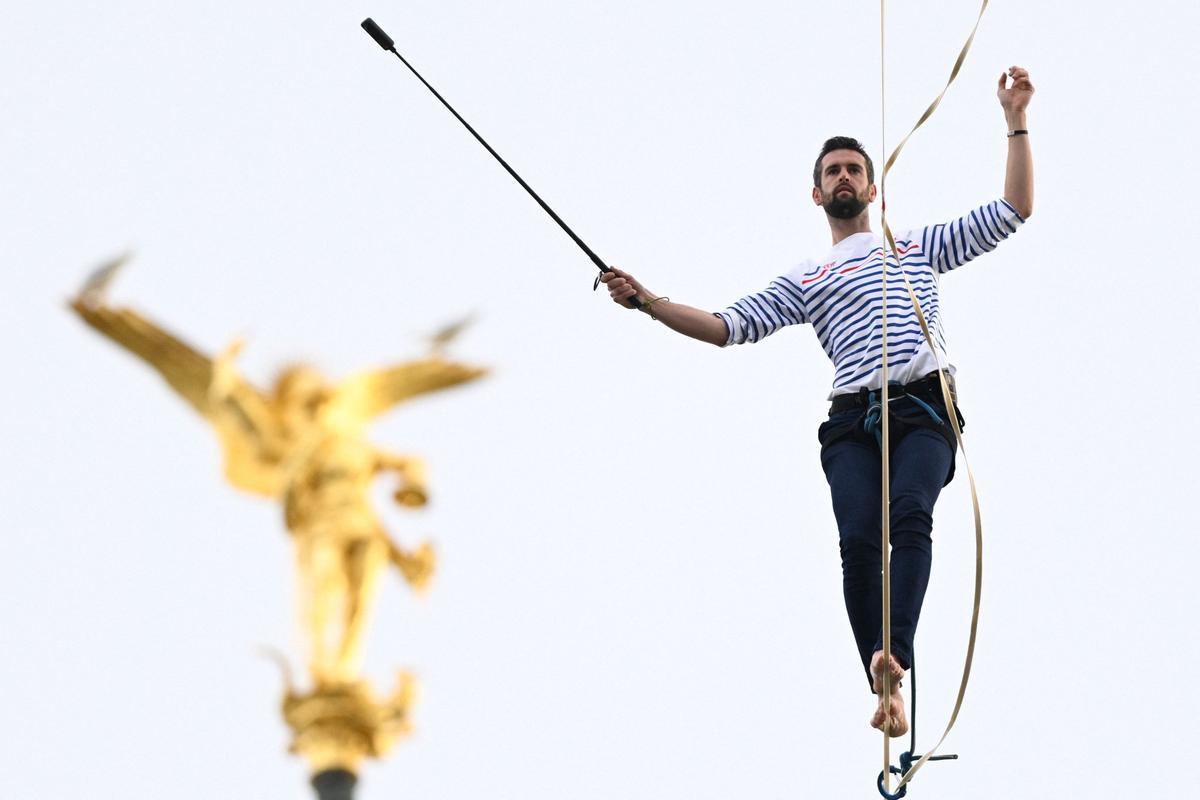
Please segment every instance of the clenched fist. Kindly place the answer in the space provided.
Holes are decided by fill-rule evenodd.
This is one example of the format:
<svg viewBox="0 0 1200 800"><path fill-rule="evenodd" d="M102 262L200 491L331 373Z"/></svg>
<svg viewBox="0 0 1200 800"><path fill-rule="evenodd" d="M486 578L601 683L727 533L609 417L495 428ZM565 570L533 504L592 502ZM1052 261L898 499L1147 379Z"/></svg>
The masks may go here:
<svg viewBox="0 0 1200 800"><path fill-rule="evenodd" d="M643 304L654 298L631 274L611 266L611 272L604 273L600 279L607 287L613 301L626 308L633 308L629 301L633 297L638 297Z"/></svg>

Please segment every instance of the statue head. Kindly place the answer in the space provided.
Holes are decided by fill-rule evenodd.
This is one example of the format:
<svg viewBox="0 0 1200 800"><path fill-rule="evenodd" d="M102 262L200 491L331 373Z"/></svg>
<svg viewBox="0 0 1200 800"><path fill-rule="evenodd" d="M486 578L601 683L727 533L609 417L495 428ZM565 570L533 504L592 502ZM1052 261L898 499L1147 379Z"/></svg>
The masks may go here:
<svg viewBox="0 0 1200 800"><path fill-rule="evenodd" d="M305 365L294 365L284 369L277 378L274 392L276 405L285 420L303 424L317 420L333 396L334 388L318 371Z"/></svg>

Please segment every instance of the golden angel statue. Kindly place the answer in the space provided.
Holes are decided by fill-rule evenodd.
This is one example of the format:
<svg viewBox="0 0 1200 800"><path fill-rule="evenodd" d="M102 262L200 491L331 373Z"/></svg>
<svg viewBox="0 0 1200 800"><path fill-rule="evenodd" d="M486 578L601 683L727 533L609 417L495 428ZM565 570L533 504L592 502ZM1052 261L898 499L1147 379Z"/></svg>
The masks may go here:
<svg viewBox="0 0 1200 800"><path fill-rule="evenodd" d="M304 617L311 647L310 672L317 687L344 687L358 682L368 614L381 573L392 563L415 590L430 579L435 558L428 543L410 552L391 541L369 501L369 487L380 474L393 471L399 480L393 497L405 507L423 506L427 499L423 465L416 458L385 453L365 440L365 428L370 421L403 401L478 379L486 370L444 359L437 348L427 357L380 370L364 372L334 385L309 366L293 366L281 372L272 391L260 391L239 374L234 361L242 345L239 341L212 359L132 310L109 307L104 300L105 288L125 259L119 259L94 272L70 306L87 324L152 366L178 394L214 427L223 449L225 476L238 488L282 502L286 525L294 540L305 608Z"/></svg>

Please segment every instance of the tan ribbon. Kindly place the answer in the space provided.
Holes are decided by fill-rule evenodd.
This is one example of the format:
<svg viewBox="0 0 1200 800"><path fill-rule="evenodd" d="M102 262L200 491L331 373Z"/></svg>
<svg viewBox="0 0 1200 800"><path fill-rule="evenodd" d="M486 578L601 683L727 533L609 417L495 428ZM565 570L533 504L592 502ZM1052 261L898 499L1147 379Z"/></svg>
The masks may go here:
<svg viewBox="0 0 1200 800"><path fill-rule="evenodd" d="M887 344L887 253L891 253L895 259L926 341L937 362L943 401L968 473L974 516L976 550L974 600L969 639L962 677L953 711L942 735L935 746L927 750L896 786L896 792L905 786L939 749L955 724L963 702L973 662L981 600L983 539L980 509L974 475L969 464L952 396L941 360L915 293L902 266L893 234L887 222L886 180L901 151L911 137L931 116L956 78L971 47L989 0L983 0L976 22L954 65L946 85L885 162L881 178L881 222L887 245L883 257L882 336L883 340L881 401L882 407L881 453L882 469L883 619L884 696L886 705L891 691L890 662L891 653L890 586L890 449L888 419L889 398ZM881 121L886 131L884 114L885 108L885 0L880 0L881 50ZM884 789L890 792L890 737L885 719L884 744Z"/></svg>

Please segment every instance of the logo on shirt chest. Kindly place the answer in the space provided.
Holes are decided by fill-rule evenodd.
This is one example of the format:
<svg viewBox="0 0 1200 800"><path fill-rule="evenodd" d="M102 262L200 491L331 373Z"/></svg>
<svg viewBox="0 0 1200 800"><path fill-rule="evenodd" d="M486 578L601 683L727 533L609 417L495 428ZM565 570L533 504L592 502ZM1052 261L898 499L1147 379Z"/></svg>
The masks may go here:
<svg viewBox="0 0 1200 800"><path fill-rule="evenodd" d="M801 285L806 287L831 277L851 274L873 266L878 271L883 254L883 248L877 248L865 258L839 262L830 262L822 265L809 277L802 280ZM919 247L914 241L906 246L898 245L898 254L902 262L907 255ZM893 268L897 265L889 259L889 265Z"/></svg>

